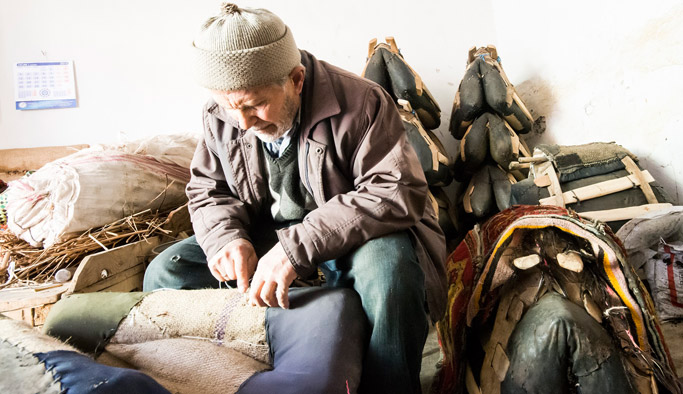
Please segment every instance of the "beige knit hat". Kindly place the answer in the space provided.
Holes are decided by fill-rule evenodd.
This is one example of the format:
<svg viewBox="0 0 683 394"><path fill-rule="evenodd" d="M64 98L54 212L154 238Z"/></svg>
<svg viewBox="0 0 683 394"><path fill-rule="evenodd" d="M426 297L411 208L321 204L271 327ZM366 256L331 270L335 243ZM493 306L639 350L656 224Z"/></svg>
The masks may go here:
<svg viewBox="0 0 683 394"><path fill-rule="evenodd" d="M196 73L199 85L214 90L231 91L245 89L277 82L287 75L300 63L301 57L291 32L281 19L266 9L238 8L235 4L223 3L219 14L208 19L193 42L196 61Z"/></svg>

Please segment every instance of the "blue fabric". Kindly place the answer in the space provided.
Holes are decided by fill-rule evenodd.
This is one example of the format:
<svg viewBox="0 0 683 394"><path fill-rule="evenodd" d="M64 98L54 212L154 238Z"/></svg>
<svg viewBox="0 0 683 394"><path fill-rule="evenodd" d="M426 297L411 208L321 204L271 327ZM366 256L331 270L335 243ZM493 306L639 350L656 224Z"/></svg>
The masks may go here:
<svg viewBox="0 0 683 394"><path fill-rule="evenodd" d="M171 394L167 390L150 377L136 370L112 367L100 364L86 356L70 351L59 350L42 353L36 353L35 356L44 364L47 371L52 371L55 379L60 381L64 393L72 394Z"/></svg>
<svg viewBox="0 0 683 394"><path fill-rule="evenodd" d="M355 393L359 384L367 327L358 295L350 289L327 289L319 288L292 288L290 294L290 309L268 308L266 314L266 331L273 361L274 369L256 374L242 384L238 394L260 394L267 393L290 394L340 394Z"/></svg>

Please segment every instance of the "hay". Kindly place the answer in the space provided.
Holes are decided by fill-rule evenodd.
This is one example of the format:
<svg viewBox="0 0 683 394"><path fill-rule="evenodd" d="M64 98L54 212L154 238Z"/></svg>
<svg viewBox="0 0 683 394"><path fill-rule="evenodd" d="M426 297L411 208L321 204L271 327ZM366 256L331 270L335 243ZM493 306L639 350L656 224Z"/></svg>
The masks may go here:
<svg viewBox="0 0 683 394"><path fill-rule="evenodd" d="M0 231L0 283L0 289L8 287L23 286L33 286L54 280L55 273L60 269L77 266L81 259L91 253L143 240L156 235L167 235L171 232L161 227L168 222L170 212L160 213L146 210L95 229L90 229L75 237L53 245L46 249L34 247L19 238L9 231Z"/></svg>

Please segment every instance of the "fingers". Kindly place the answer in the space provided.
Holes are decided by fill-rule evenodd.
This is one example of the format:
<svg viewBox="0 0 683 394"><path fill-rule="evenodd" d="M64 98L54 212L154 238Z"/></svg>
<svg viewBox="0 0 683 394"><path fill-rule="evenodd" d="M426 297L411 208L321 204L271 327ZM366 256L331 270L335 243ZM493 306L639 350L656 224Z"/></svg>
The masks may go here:
<svg viewBox="0 0 683 394"><path fill-rule="evenodd" d="M278 302L275 293L278 286L276 282L268 281L262 287L260 294L261 299L267 306L274 307L278 306Z"/></svg>
<svg viewBox="0 0 683 394"><path fill-rule="evenodd" d="M283 284L272 281L258 281L258 285L254 279L250 292L249 297L251 305L256 306L282 307L284 309L289 309L288 286Z"/></svg>
<svg viewBox="0 0 683 394"><path fill-rule="evenodd" d="M248 241L244 239L237 239L230 242L226 245L214 256L210 259L208 264L210 271L215 278L220 281L234 280L237 279L240 290L245 293L248 286L248 280L254 272L255 267L258 261L252 244Z"/></svg>
<svg viewBox="0 0 683 394"><path fill-rule="evenodd" d="M213 276L220 281L235 280L235 270L234 266L230 260L224 256L216 255L209 263L209 268Z"/></svg>
<svg viewBox="0 0 683 394"><path fill-rule="evenodd" d="M288 290L288 286L281 282L277 284L277 288L276 293L277 303L280 307L284 309L288 309L289 307Z"/></svg>
<svg viewBox="0 0 683 394"><path fill-rule="evenodd" d="M223 281L227 280L227 276L223 267L220 261L220 256L216 256L210 260L208 265L211 273L218 281Z"/></svg>
<svg viewBox="0 0 683 394"><path fill-rule="evenodd" d="M289 308L288 288L297 275L282 246L278 242L269 252L256 262L258 266L254 275L249 293L249 298L252 305Z"/></svg>
<svg viewBox="0 0 683 394"><path fill-rule="evenodd" d="M235 273L237 281L238 288L240 292L245 293L249 286L249 280L254 273L254 270L258 260L254 252L245 258L237 260L235 266Z"/></svg>
<svg viewBox="0 0 683 394"><path fill-rule="evenodd" d="M259 271L257 270L252 280L251 286L249 290L249 301L252 306L266 306L262 299L261 300L260 293L262 288L264 284L264 282Z"/></svg>

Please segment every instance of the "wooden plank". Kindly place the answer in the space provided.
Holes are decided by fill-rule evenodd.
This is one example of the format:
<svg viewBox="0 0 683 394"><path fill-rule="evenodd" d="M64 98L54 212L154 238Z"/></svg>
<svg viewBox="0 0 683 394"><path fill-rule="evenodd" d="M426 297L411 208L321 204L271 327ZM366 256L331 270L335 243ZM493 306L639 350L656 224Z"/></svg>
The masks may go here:
<svg viewBox="0 0 683 394"><path fill-rule="evenodd" d="M542 173L548 176L550 184L547 188L552 199L551 202L543 205L554 205L559 206L565 208L564 200L562 196L563 194L559 180L553 166L550 162L545 163L548 164L545 169Z"/></svg>
<svg viewBox="0 0 683 394"><path fill-rule="evenodd" d="M132 276L109 287L97 291L103 292L123 292L142 291L143 282L144 276L144 269L142 271Z"/></svg>
<svg viewBox="0 0 683 394"><path fill-rule="evenodd" d="M516 161L512 161L511 163L510 161L509 170L511 171L523 169L529 169L531 165L531 163L520 163Z"/></svg>
<svg viewBox="0 0 683 394"><path fill-rule="evenodd" d="M28 307L18 310L2 312L2 315L14 320L24 321L28 324L33 327L38 327L44 325L46 319L48 314L54 303L50 303L52 304L40 305L33 307Z"/></svg>
<svg viewBox="0 0 683 394"><path fill-rule="evenodd" d="M73 293L79 292L83 289L93 285L98 282L111 276L118 274L143 263L150 251L159 244L159 237L151 237L146 240L142 240L134 243L114 248L110 250L97 253L86 256L81 262L70 284L69 291Z"/></svg>
<svg viewBox="0 0 683 394"><path fill-rule="evenodd" d="M534 179L534 184L538 187L547 187L551 185L550 179L548 175L543 175L545 176L538 177ZM540 204L544 205L542 202Z"/></svg>
<svg viewBox="0 0 683 394"><path fill-rule="evenodd" d="M659 202L654 194L652 189L648 183L652 181L646 181L645 177L639 168L632 159L631 157L627 156L621 160L625 167L628 172L633 175L638 179L639 185L645 196L649 204L655 204Z"/></svg>
<svg viewBox="0 0 683 394"><path fill-rule="evenodd" d="M667 208L673 205L669 203L658 203L656 204L648 204L637 206L600 211L576 212L581 216L593 220L597 220L605 222L623 220L629 220L649 212Z"/></svg>
<svg viewBox="0 0 683 394"><path fill-rule="evenodd" d="M14 320L23 321L32 326L33 326L33 319L32 308L28 307L22 309L10 311L5 311L1 313L3 315L9 318Z"/></svg>
<svg viewBox="0 0 683 394"><path fill-rule="evenodd" d="M54 160L67 156L80 150L90 146L83 143L79 145L57 146L30 148L8 149L0 150L0 171L5 172L14 172L18 171L23 172L27 170L37 170L45 164Z"/></svg>
<svg viewBox="0 0 683 394"><path fill-rule="evenodd" d="M33 326L38 327L44 325L46 319L49 312L54 304L45 304L47 305L38 306L33 308Z"/></svg>
<svg viewBox="0 0 683 394"><path fill-rule="evenodd" d="M62 294L69 290L69 284L61 284L56 287L52 287L45 290L40 291L30 288L13 288L0 290L0 312L19 310L24 308L53 303L59 300Z"/></svg>
<svg viewBox="0 0 683 394"><path fill-rule="evenodd" d="M144 276L145 266L144 262L123 271L100 280L88 286L79 289L78 293L86 293L102 291L114 291L109 289L123 282L130 284L131 288L122 291L130 291L137 288L137 289L141 290L142 286L142 276ZM129 280L131 278L139 278L139 284ZM118 286L117 288L122 288L122 286Z"/></svg>
<svg viewBox="0 0 683 394"><path fill-rule="evenodd" d="M602 182L568 191L562 194L565 204L571 204L579 202L630 189L640 185L641 180L632 174L627 176ZM646 182L654 182L654 179L648 171L642 171L642 178ZM544 205L551 204L555 197L540 199L539 204Z"/></svg>
<svg viewBox="0 0 683 394"><path fill-rule="evenodd" d="M519 163L542 163L548 161L547 157L543 156L534 156L530 157L519 157L518 159Z"/></svg>

